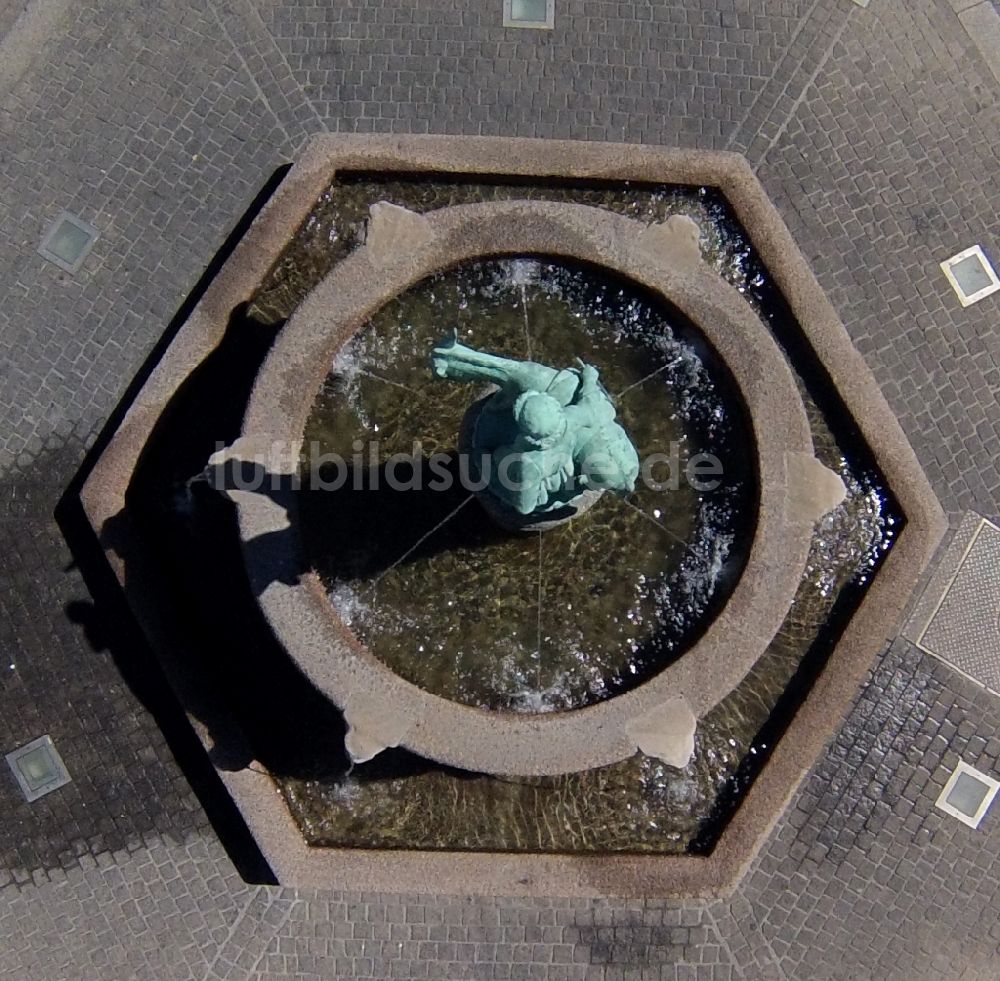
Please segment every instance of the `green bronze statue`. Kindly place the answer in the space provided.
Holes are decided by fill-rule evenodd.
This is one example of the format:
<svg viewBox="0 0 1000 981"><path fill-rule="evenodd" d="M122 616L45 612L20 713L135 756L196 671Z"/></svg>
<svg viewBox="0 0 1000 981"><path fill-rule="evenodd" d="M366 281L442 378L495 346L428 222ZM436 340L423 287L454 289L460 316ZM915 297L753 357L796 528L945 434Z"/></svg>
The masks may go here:
<svg viewBox="0 0 1000 981"><path fill-rule="evenodd" d="M486 486L479 496L488 512L507 526L528 529L543 528L566 521L591 506L606 489L625 494L634 490L640 467L637 453L624 429L616 421L616 410L594 367L579 361L577 367L558 370L532 361L519 361L484 353L460 344L454 333L432 350L432 366L436 377L459 381L489 382L496 388L469 408L460 437L459 451L470 455L476 478Z"/></svg>

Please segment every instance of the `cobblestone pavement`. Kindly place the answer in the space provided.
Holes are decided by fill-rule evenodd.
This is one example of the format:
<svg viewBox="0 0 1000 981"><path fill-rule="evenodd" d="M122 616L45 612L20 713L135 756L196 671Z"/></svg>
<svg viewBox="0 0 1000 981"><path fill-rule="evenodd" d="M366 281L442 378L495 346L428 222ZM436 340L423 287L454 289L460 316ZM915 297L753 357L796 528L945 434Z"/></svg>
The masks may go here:
<svg viewBox="0 0 1000 981"><path fill-rule="evenodd" d="M1000 258L994 215L1000 180L1000 91L947 0L873 0L866 10L846 0L688 0L675 4L558 0L554 32L502 30L499 0L294 2L281 0L181 0L165 6L110 0L69 6L59 30L40 40L22 77L0 96L0 538L6 560L0 606L0 751L51 732L74 782L31 806L22 803L9 772L0 775L0 976L18 979L264 977L862 979L996 979L1000 962L999 813L973 832L931 806L957 759L1000 771L1000 702L900 638L882 656L846 722L801 788L733 898L711 904L483 900L302 892L244 883L214 832L228 816L204 813L212 779L112 589L95 604L52 513L83 458L201 272L270 174L315 130L492 133L724 147L747 153L872 368L952 518L971 508L996 521L1000 508L1000 338L994 297L962 310L937 269L937 262L975 241ZM68 277L34 252L48 221L65 206L102 233L80 273Z"/></svg>
<svg viewBox="0 0 1000 981"><path fill-rule="evenodd" d="M3 0L0 3L0 40L4 37L13 25L23 11L25 4L20 0Z"/></svg>

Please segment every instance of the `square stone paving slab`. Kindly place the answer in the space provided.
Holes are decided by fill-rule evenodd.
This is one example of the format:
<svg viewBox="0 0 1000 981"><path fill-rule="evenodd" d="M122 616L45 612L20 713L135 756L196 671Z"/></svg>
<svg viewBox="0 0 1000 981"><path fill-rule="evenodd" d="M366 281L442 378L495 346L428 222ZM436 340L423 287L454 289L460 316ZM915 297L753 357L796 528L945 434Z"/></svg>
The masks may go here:
<svg viewBox="0 0 1000 981"><path fill-rule="evenodd" d="M1000 527L974 512L969 512L963 519L904 631L904 636L924 651L940 659L995 694L1000 694Z"/></svg>

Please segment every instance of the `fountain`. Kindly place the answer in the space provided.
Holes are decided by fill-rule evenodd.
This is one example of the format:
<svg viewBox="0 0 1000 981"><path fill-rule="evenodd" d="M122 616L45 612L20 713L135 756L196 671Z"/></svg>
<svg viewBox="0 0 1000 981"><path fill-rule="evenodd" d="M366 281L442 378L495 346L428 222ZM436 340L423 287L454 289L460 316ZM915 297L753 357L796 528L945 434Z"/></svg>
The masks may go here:
<svg viewBox="0 0 1000 981"><path fill-rule="evenodd" d="M486 381L493 388L466 411L458 441L459 453L471 456L474 475L485 482L479 498L487 512L504 528L544 531L587 511L606 490L633 493L640 469L638 453L618 423L613 401L599 381L596 367L579 362L579 367L557 370L529 361L516 361L478 352L459 343L455 333L433 350L432 360L436 376L461 381Z"/></svg>
<svg viewBox="0 0 1000 981"><path fill-rule="evenodd" d="M429 874L459 891L653 894L714 892L730 887L852 694L877 645L871 637L895 617L941 532L941 514L895 421L758 185L737 156L518 141L387 140L318 138L238 248L164 357L84 487L84 505L182 697L225 782L282 882L419 888ZM243 565L249 591L232 573Z"/></svg>

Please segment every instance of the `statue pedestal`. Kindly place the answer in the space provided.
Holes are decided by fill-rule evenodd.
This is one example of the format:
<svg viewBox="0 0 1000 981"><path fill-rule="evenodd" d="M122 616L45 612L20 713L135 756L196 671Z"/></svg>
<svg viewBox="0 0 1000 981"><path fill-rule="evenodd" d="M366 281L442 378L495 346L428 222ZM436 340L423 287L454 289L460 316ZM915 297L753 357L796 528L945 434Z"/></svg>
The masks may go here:
<svg viewBox="0 0 1000 981"><path fill-rule="evenodd" d="M497 524L507 530L518 532L545 531L565 523L581 515L591 508L604 493L603 489L586 489L567 502L550 510L524 515L512 508L490 491L488 487L476 492L477 499L484 510ZM478 462L482 455L474 449L475 430L478 419L486 404L497 389L492 385L487 393L471 405L464 415L460 429L458 443L458 452L468 458L469 465L466 471L474 481L479 482L481 472Z"/></svg>

